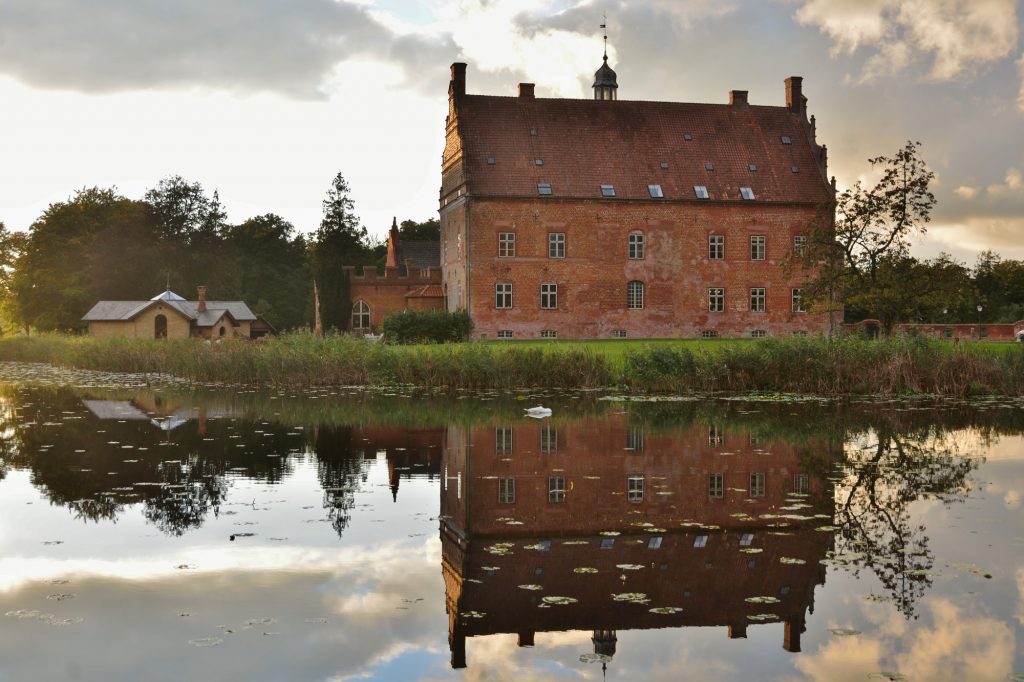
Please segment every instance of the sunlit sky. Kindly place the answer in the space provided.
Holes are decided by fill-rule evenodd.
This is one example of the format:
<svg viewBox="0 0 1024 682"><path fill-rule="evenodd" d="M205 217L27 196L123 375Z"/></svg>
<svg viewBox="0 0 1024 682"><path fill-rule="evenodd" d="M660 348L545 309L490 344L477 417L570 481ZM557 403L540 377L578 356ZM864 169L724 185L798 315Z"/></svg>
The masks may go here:
<svg viewBox="0 0 1024 682"><path fill-rule="evenodd" d="M820 141L830 148L830 170L843 188L871 173L866 158L895 152L908 138L923 142L923 155L938 175L934 188L938 201L928 235L914 244L915 255L928 258L944 250L972 265L978 251L990 248L1007 257L1024 258L1024 51L1021 39L1022 4L1013 0L445 0L216 0L0 0L0 220L11 229L26 229L47 206L86 186L114 186L133 199L173 173L218 190L233 222L274 211L305 232L317 228L324 194L338 170L349 180L357 213L371 232L382 235L393 217L423 219L436 215L449 64L467 61L469 93L513 95L519 81L536 82L539 97L590 97L593 74L601 62L601 16L608 13L609 61L619 74L619 99L726 102L729 89L748 89L752 104L784 104L784 78L801 74Z"/></svg>

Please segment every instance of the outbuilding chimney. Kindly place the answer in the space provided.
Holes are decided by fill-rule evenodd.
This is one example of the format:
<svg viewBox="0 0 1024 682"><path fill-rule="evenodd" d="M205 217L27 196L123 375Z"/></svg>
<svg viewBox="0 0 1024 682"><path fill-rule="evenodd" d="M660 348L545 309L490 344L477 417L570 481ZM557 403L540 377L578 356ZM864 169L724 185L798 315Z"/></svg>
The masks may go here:
<svg viewBox="0 0 1024 682"><path fill-rule="evenodd" d="M198 302L197 311L201 313L206 312L207 308L206 302L206 298L207 286L197 286L198 296Z"/></svg>
<svg viewBox="0 0 1024 682"><path fill-rule="evenodd" d="M518 90L518 94L520 98L535 99L535 84L531 83L519 83Z"/></svg>
<svg viewBox="0 0 1024 682"><path fill-rule="evenodd" d="M456 62L451 65L451 78L449 92L450 96L456 98L460 98L464 96L466 92L466 75L467 63Z"/></svg>
<svg viewBox="0 0 1024 682"><path fill-rule="evenodd" d="M730 90L729 95L729 104L733 106L746 106L748 103L748 91L742 90Z"/></svg>

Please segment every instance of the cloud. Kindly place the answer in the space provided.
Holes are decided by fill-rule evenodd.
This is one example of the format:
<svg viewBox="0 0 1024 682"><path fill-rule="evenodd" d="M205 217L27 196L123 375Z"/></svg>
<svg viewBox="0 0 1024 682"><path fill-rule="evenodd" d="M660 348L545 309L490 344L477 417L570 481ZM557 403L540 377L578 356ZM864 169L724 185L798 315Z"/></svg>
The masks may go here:
<svg viewBox="0 0 1024 682"><path fill-rule="evenodd" d="M1021 83L1017 101L1018 109L1022 112L1024 112L1024 53L1017 62Z"/></svg>
<svg viewBox="0 0 1024 682"><path fill-rule="evenodd" d="M325 85L337 63L355 57L397 61L415 85L422 64L443 63L457 54L452 42L443 34L434 40L409 35L399 36L376 20L365 7L333 0L220 0L211 3L206 0L96 0L86 3L75 0L7 0L0 8L0 71L32 86L95 93L168 88L195 87L241 92L275 92L298 98L322 98Z"/></svg>
<svg viewBox="0 0 1024 682"><path fill-rule="evenodd" d="M938 81L949 80L1008 57L1016 46L1019 32L1014 0L805 0L794 16L799 23L817 27L834 41L833 55L854 53L863 48L874 51L864 63L860 80L869 81L902 71L916 61L930 58L929 78Z"/></svg>

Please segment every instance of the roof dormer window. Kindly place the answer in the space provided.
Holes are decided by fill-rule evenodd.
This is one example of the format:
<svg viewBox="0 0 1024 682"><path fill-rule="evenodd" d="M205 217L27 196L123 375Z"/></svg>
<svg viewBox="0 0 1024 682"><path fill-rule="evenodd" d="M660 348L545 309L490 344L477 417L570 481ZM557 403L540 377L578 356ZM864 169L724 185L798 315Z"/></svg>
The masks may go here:
<svg viewBox="0 0 1024 682"><path fill-rule="evenodd" d="M706 186L694 186L694 191L697 199L709 199L709 194Z"/></svg>
<svg viewBox="0 0 1024 682"><path fill-rule="evenodd" d="M691 133L685 133L683 137L685 141L692 141L693 137Z"/></svg>
<svg viewBox="0 0 1024 682"><path fill-rule="evenodd" d="M600 185L600 189L602 197L606 197L610 198L616 196L615 190L613 185Z"/></svg>
<svg viewBox="0 0 1024 682"><path fill-rule="evenodd" d="M651 198L665 198L660 184L649 184L648 188Z"/></svg>
<svg viewBox="0 0 1024 682"><path fill-rule="evenodd" d="M754 200L755 196L752 188L748 187L741 187L740 192L743 200Z"/></svg>
<svg viewBox="0 0 1024 682"><path fill-rule="evenodd" d="M495 165L496 161L495 157L491 156L486 156L486 161L487 165Z"/></svg>
<svg viewBox="0 0 1024 682"><path fill-rule="evenodd" d="M544 164L543 159L538 158L536 159L535 160L535 165L537 166L541 166Z"/></svg>
<svg viewBox="0 0 1024 682"><path fill-rule="evenodd" d="M537 186L539 196L550 196L552 193L551 183L538 183Z"/></svg>
<svg viewBox="0 0 1024 682"><path fill-rule="evenodd" d="M756 164L749 164L748 169L751 172L756 172L757 168Z"/></svg>
<svg viewBox="0 0 1024 682"><path fill-rule="evenodd" d="M663 169L667 169L670 167L669 166L668 162L661 162L660 164L660 168Z"/></svg>

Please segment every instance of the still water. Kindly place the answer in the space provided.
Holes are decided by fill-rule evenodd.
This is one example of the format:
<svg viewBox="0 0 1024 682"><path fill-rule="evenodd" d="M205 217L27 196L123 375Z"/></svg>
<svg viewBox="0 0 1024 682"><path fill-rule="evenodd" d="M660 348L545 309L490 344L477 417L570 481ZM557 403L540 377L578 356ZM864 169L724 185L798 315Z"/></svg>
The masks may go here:
<svg viewBox="0 0 1024 682"><path fill-rule="evenodd" d="M625 401L602 393L565 394L331 390L250 392L11 364L0 366L0 680L595 680L1024 680L1021 637L1024 620L1024 404L999 401L961 403L690 399ZM541 403L554 411L548 419L530 419L523 408Z"/></svg>

